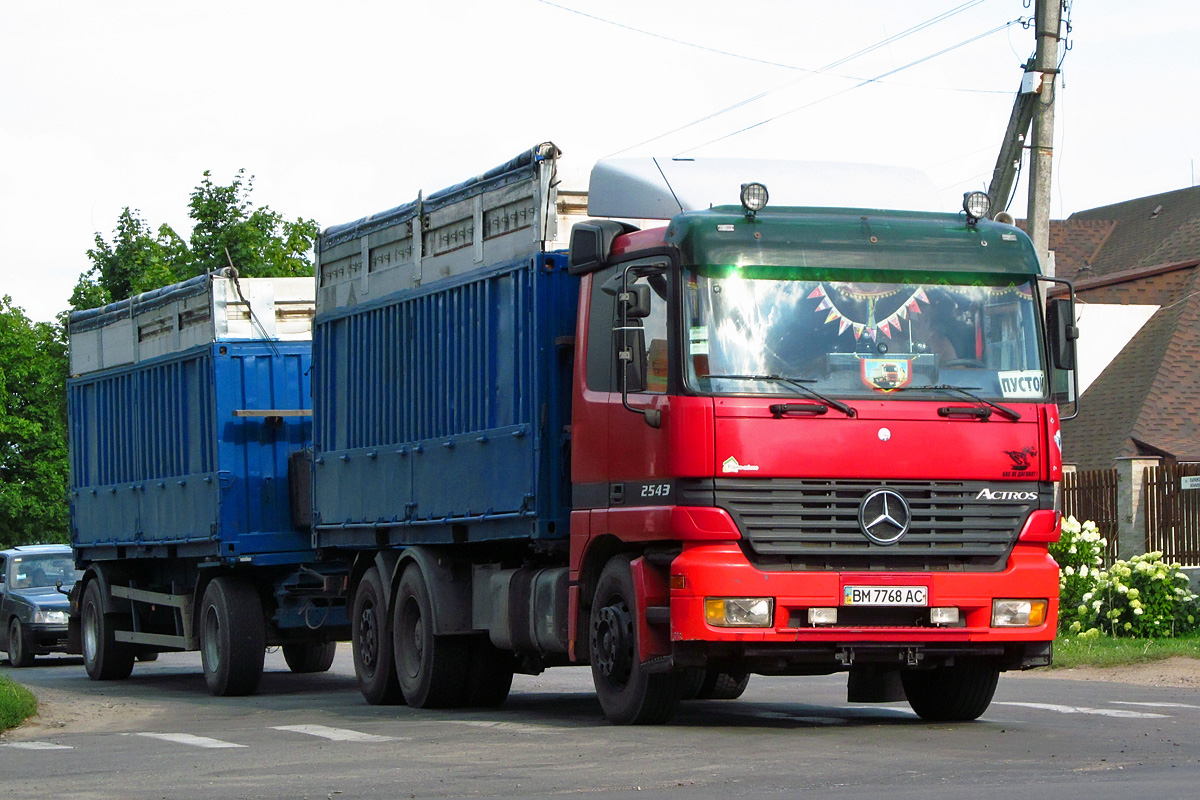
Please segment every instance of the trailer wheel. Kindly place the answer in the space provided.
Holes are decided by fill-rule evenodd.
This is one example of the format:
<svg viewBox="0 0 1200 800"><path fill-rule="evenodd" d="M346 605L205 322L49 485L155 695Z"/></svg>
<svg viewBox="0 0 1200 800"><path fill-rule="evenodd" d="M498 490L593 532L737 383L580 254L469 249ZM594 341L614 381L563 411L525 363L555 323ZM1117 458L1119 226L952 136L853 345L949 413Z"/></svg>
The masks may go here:
<svg viewBox="0 0 1200 800"><path fill-rule="evenodd" d="M14 668L22 668L32 666L35 659L28 640L19 619L14 617L11 622L8 637L8 653L11 664Z"/></svg>
<svg viewBox="0 0 1200 800"><path fill-rule="evenodd" d="M936 722L969 721L978 718L988 708L996 690L1000 669L983 664L966 663L925 670L901 670L901 681L910 706L923 719Z"/></svg>
<svg viewBox="0 0 1200 800"><path fill-rule="evenodd" d="M284 658L291 672L299 674L318 673L328 671L332 665L336 652L337 642L296 642L282 645L282 650Z"/></svg>
<svg viewBox="0 0 1200 800"><path fill-rule="evenodd" d="M383 582L377 567L372 567L365 572L356 590L352 608L352 647L356 677L362 695L371 705L391 705L402 704L404 700L393 664L393 641L385 610Z"/></svg>
<svg viewBox="0 0 1200 800"><path fill-rule="evenodd" d="M607 719L616 724L661 724L670 720L680 700L683 680L681 672L648 673L641 662L637 640L635 619L641 610L637 608L630 556L620 555L609 561L601 573L593 599L589 629L589 637L592 675L600 703Z"/></svg>
<svg viewBox="0 0 1200 800"><path fill-rule="evenodd" d="M217 577L209 584L203 596L200 613L200 645L204 677L211 693L217 696L241 696L255 693L262 677L265 654L265 625L261 601L255 589L246 581L231 577Z"/></svg>
<svg viewBox="0 0 1200 800"><path fill-rule="evenodd" d="M81 636L85 668L91 680L119 680L128 678L132 671L135 658L135 651L129 644L115 641L113 617L104 615L102 593L98 582L92 581L87 585L82 602Z"/></svg>
<svg viewBox="0 0 1200 800"><path fill-rule="evenodd" d="M467 706L488 708L497 707L504 703L511 689L515 667L514 653L496 648L486 635L475 638L471 645Z"/></svg>
<svg viewBox="0 0 1200 800"><path fill-rule="evenodd" d="M726 672L717 670L699 668L686 671L684 678L682 700L730 700L739 698L747 688L750 677L748 672Z"/></svg>
<svg viewBox="0 0 1200 800"><path fill-rule="evenodd" d="M437 708L461 706L469 703L470 695L467 683L471 639L465 636L435 635L434 630L434 613L426 579L418 565L410 564L403 572L398 588L393 616L394 648L398 679L407 704L420 708Z"/></svg>

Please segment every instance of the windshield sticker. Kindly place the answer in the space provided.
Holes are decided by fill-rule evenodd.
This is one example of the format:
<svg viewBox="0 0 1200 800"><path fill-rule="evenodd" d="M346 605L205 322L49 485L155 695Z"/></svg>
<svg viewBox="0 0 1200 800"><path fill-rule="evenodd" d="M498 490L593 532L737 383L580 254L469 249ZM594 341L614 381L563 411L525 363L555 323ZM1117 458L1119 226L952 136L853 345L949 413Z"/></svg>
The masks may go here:
<svg viewBox="0 0 1200 800"><path fill-rule="evenodd" d="M863 383L873 389L884 391L890 391L904 387L910 384L912 379L911 361L896 359L868 359L861 359L861 375Z"/></svg>
<svg viewBox="0 0 1200 800"><path fill-rule="evenodd" d="M1006 398L1040 398L1044 396L1045 386L1044 373L1040 370L1026 370L1022 371L1002 371L998 372L1002 395Z"/></svg>
<svg viewBox="0 0 1200 800"><path fill-rule="evenodd" d="M754 465L743 465L739 464L735 457L730 456L722 464L722 472L727 473L736 473L744 471L758 471L760 466Z"/></svg>
<svg viewBox="0 0 1200 800"><path fill-rule="evenodd" d="M692 355L709 355L708 326L694 326L690 328L690 351Z"/></svg>

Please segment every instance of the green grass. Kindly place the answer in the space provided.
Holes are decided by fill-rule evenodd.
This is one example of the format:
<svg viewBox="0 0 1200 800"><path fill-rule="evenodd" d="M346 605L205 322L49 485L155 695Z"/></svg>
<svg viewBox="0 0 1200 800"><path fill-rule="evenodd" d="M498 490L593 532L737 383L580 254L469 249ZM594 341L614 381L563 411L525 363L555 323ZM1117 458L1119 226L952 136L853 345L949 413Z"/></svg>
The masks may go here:
<svg viewBox="0 0 1200 800"><path fill-rule="evenodd" d="M1124 666L1157 661L1178 656L1200 659L1200 636L1154 639L1100 637L1085 639L1073 637L1059 637L1054 643L1053 666L1057 668Z"/></svg>
<svg viewBox="0 0 1200 800"><path fill-rule="evenodd" d="M28 718L37 712L37 701L27 689L0 674L0 731L8 730L21 724Z"/></svg>

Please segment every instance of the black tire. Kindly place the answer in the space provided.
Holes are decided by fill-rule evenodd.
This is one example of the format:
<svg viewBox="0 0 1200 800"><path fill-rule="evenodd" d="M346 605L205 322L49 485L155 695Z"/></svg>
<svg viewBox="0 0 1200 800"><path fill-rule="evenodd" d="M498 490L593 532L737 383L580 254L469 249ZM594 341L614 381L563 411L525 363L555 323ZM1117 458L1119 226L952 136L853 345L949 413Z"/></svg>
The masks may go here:
<svg viewBox="0 0 1200 800"><path fill-rule="evenodd" d="M332 665L336 652L337 642L296 642L284 644L282 648L284 658L291 672L298 674L320 673L328 671Z"/></svg>
<svg viewBox="0 0 1200 800"><path fill-rule="evenodd" d="M373 705L401 705L404 700L394 667L393 639L386 610L385 595L382 579L377 567L371 567L364 575L356 590L352 608L352 649L356 676L360 690L367 702Z"/></svg>
<svg viewBox="0 0 1200 800"><path fill-rule="evenodd" d="M15 668L31 667L34 663L35 658L20 620L14 617L11 621L8 636L8 654L11 665Z"/></svg>
<svg viewBox="0 0 1200 800"><path fill-rule="evenodd" d="M683 700L731 700L739 698L747 688L750 676L748 672L727 672L709 669L689 669L684 673L682 696Z"/></svg>
<svg viewBox="0 0 1200 800"><path fill-rule="evenodd" d="M199 618L199 637L204 677L211 693L216 696L243 696L255 693L261 680L265 655L265 623L261 600L253 586L239 578L225 576L213 579L204 592Z"/></svg>
<svg viewBox="0 0 1200 800"><path fill-rule="evenodd" d="M471 638L466 636L435 635L433 606L425 577L417 564L410 564L403 572L398 588L392 616L396 672L405 700L411 706L421 708L446 708L466 705L471 697L467 683Z"/></svg>
<svg viewBox="0 0 1200 800"><path fill-rule="evenodd" d="M602 571L594 594L589 627L589 637L592 675L601 706L607 719L616 724L663 724L672 717L680 701L684 680L682 672L648 673L642 665L637 641L635 620L641 611L636 606L636 594L633 582L630 556L620 555L608 562Z"/></svg>
<svg viewBox="0 0 1200 800"><path fill-rule="evenodd" d="M105 615L103 611L103 601L99 582L93 581L86 586L81 606L81 641L86 671L92 680L120 680L128 678L132 671L135 659L135 650L130 644L116 641L114 635L116 615Z"/></svg>
<svg viewBox="0 0 1200 800"><path fill-rule="evenodd" d="M144 651L136 654L136 660L139 662L153 662L157 661L159 657L159 653L155 651Z"/></svg>
<svg viewBox="0 0 1200 800"><path fill-rule="evenodd" d="M471 644L467 705L472 707L491 708L500 706L505 702L510 692L515 670L515 657L513 653L496 648L487 636L474 637Z"/></svg>
<svg viewBox="0 0 1200 800"><path fill-rule="evenodd" d="M954 666L922 670L902 670L901 681L910 706L923 719L935 722L968 721L976 719L986 711L993 697L998 683L999 669L988 665L967 663Z"/></svg>

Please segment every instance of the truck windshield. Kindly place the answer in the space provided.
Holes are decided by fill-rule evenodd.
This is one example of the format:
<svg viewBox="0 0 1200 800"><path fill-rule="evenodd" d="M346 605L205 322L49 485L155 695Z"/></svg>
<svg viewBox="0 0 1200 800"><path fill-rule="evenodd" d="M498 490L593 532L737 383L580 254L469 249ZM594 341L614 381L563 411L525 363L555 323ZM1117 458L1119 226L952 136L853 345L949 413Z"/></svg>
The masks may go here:
<svg viewBox="0 0 1200 800"><path fill-rule="evenodd" d="M1047 391L1033 281L1006 276L954 275L942 273L830 272L801 268L759 267L695 267L685 270L686 378L694 392L718 394L797 394L794 386L770 376L796 381L828 396L914 398L926 386L930 395L945 397L944 387L960 387L987 399L1044 401Z"/></svg>

